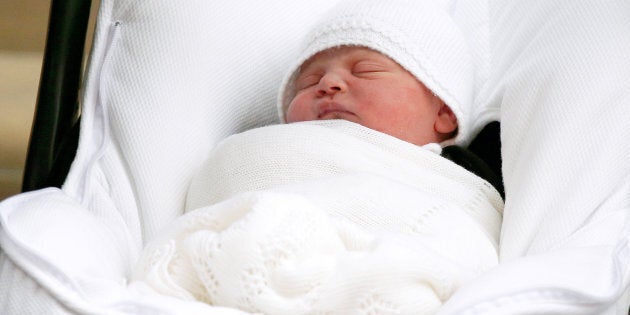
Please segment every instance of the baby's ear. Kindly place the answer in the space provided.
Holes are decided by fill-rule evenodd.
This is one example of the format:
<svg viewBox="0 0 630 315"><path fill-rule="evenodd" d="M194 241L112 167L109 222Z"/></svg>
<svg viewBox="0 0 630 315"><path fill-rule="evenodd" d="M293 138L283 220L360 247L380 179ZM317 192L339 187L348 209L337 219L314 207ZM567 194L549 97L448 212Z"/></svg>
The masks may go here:
<svg viewBox="0 0 630 315"><path fill-rule="evenodd" d="M445 104L440 100L440 106L434 126L435 131L442 134L449 134L453 132L457 129L457 118L451 109Z"/></svg>

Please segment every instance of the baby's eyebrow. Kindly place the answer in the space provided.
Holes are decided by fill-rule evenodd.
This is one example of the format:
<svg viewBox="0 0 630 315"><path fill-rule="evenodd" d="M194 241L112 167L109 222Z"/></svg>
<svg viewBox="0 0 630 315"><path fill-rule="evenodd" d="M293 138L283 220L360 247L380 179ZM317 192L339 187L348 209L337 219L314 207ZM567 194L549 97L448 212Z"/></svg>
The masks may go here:
<svg viewBox="0 0 630 315"><path fill-rule="evenodd" d="M309 58L302 63L299 68L299 72L303 72L313 67L316 62L317 60L318 62L318 58L316 58L316 55Z"/></svg>
<svg viewBox="0 0 630 315"><path fill-rule="evenodd" d="M303 69L305 70L300 69L296 76L296 81L304 79L304 78L309 76L313 74L313 71L309 69Z"/></svg>
<svg viewBox="0 0 630 315"><path fill-rule="evenodd" d="M298 77L309 71L313 71L314 65L313 67L314 60L306 60L299 68L298 73Z"/></svg>

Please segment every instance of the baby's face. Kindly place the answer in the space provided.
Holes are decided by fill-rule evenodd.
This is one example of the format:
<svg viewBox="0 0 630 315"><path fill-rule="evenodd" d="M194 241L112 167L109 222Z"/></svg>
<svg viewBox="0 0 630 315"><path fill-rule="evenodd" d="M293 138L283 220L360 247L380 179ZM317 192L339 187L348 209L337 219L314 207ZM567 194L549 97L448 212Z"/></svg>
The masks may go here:
<svg viewBox="0 0 630 315"><path fill-rule="evenodd" d="M289 105L286 114L286 122L332 119L345 119L418 145L445 140L440 135L439 117L442 107L446 107L454 120L454 116L442 101L412 75L393 60L371 49L360 47L341 47L320 52L303 64L295 82L296 95ZM454 124L451 133L456 127L456 120Z"/></svg>

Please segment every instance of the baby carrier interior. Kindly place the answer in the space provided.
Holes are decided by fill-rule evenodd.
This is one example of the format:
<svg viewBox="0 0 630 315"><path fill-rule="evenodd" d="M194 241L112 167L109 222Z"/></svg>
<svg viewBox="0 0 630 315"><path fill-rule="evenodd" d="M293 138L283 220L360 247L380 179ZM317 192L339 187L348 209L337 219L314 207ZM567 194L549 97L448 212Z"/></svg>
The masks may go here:
<svg viewBox="0 0 630 315"><path fill-rule="evenodd" d="M128 295L124 288L130 271L143 246L165 226L183 213L188 184L213 147L227 136L257 127L279 123L275 105L280 80L299 45L300 38L320 16L339 1L187 1L183 3L168 1L101 0L86 71L82 72L82 55L90 4L86 1L52 1L47 45L22 194L1 202L0 301L3 313L136 313L143 312L184 313L205 310L196 305L170 298L159 301ZM630 60L630 5L625 1L538 1L519 3L444 0L474 43L484 81L478 86L473 130L476 135L467 147L485 163L480 170L498 178L505 187L506 205L500 252L503 264L452 296L441 314L550 314L627 314L630 256L630 146L628 142L630 111ZM461 164L476 164L456 151L451 158Z"/></svg>

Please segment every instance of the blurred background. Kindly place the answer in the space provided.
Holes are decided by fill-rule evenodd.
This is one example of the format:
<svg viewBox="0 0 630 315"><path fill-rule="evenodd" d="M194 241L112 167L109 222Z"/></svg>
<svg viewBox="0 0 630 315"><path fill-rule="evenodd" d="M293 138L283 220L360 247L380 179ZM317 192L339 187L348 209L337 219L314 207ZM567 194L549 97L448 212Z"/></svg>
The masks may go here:
<svg viewBox="0 0 630 315"><path fill-rule="evenodd" d="M0 0L0 200L20 192L27 147L32 123L45 44L49 13L51 0ZM93 22L93 18L98 8L98 1L93 1L91 26ZM87 42L85 49L89 49L91 42ZM88 35L88 40L92 33L90 28Z"/></svg>

